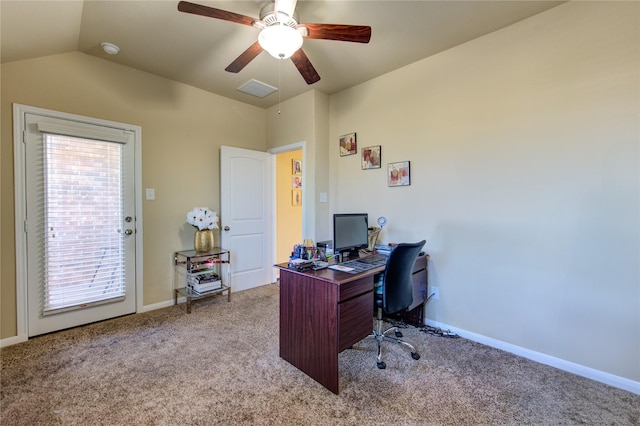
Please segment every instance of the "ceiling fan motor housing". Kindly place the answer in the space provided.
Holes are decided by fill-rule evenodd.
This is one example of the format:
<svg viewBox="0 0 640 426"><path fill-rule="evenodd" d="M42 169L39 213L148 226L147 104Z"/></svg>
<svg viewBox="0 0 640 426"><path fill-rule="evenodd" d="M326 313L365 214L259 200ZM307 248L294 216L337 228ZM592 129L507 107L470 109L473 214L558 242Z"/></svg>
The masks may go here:
<svg viewBox="0 0 640 426"><path fill-rule="evenodd" d="M274 10L274 4L268 4L261 10L260 17L263 25L260 33L258 39L260 46L275 58L284 60L289 58L303 45L303 38L300 32L296 28L298 24L297 19L295 15L291 17L285 14L282 14Z"/></svg>
<svg viewBox="0 0 640 426"><path fill-rule="evenodd" d="M281 17L284 17L284 20L279 20L278 15L274 8L276 4L271 3L264 6L261 10L260 15L260 19L267 27L277 23L281 23L291 27L296 28L299 22L299 18L296 12L290 17L284 14L280 14Z"/></svg>

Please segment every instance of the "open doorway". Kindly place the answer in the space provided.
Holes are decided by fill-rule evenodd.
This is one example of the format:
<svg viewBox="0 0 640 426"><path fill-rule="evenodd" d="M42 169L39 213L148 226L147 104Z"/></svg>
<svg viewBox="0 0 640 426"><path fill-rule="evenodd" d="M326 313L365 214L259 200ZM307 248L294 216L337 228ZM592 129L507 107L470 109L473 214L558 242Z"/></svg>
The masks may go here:
<svg viewBox="0 0 640 426"><path fill-rule="evenodd" d="M302 243L303 238L302 234L303 222L302 196L304 189L304 178L303 149L290 150L276 154L276 174L275 178L276 196L276 263L283 263L288 261L294 245Z"/></svg>

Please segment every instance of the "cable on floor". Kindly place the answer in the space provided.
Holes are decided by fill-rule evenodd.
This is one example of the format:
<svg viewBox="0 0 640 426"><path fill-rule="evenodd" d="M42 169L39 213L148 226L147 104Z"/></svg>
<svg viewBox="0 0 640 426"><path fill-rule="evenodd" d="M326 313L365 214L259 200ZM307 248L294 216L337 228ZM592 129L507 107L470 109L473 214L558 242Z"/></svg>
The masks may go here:
<svg viewBox="0 0 640 426"><path fill-rule="evenodd" d="M404 321L400 319L390 318L384 318L384 321L392 326L400 328L404 328L413 327L418 328L418 330L426 333L443 337L452 338L456 338L461 337L455 333L448 330L443 330L439 328L426 325L419 325L409 324Z"/></svg>
<svg viewBox="0 0 640 426"><path fill-rule="evenodd" d="M426 325L422 327L420 327L420 331L424 332L428 334L436 335L438 336L452 338L459 338L459 335L449 330L443 330L440 328Z"/></svg>

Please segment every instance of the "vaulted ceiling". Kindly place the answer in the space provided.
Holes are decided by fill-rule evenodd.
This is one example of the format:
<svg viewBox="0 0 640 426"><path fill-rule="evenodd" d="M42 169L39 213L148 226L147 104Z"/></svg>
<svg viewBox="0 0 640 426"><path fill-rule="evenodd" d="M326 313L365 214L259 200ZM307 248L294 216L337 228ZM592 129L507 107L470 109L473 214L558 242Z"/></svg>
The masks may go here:
<svg viewBox="0 0 640 426"><path fill-rule="evenodd" d="M226 72L225 68L257 39L259 30L246 25L180 12L177 8L178 1L159 0L129 1L71 0L26 1L2 0L0 4L0 50L2 63L74 51L79 51L190 85L214 93L260 107L268 107L313 88L329 94L337 92L497 30L558 5L564 1L476 1L447 0L443 1L351 1L333 0L313 1L299 0L296 9L300 22L363 25L372 27L371 41L365 44L327 40L305 39L302 48L321 77L317 83L308 85L290 60L279 61L264 51L237 74ZM193 1L192 2L256 18L267 1ZM252 79L277 87L279 91L262 98L239 92L237 88ZM101 42L115 43L121 49L117 55L108 55L101 48Z"/></svg>

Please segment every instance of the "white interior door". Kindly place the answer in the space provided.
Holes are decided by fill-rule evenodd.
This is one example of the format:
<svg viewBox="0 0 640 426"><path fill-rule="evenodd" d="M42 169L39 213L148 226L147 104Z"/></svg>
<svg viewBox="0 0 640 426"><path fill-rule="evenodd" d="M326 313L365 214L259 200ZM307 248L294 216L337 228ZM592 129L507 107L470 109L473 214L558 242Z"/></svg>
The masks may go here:
<svg viewBox="0 0 640 426"><path fill-rule="evenodd" d="M24 223L27 251L27 301L28 335L32 336L136 312L136 235L134 169L135 161L134 132L101 124L78 121L53 112L49 114L24 112L23 122L25 201L26 205Z"/></svg>
<svg viewBox="0 0 640 426"><path fill-rule="evenodd" d="M231 275L232 291L239 291L267 284L272 282L274 257L273 252L273 172L272 155L268 153L237 148L222 146L220 155L221 185L221 247L231 250Z"/></svg>

